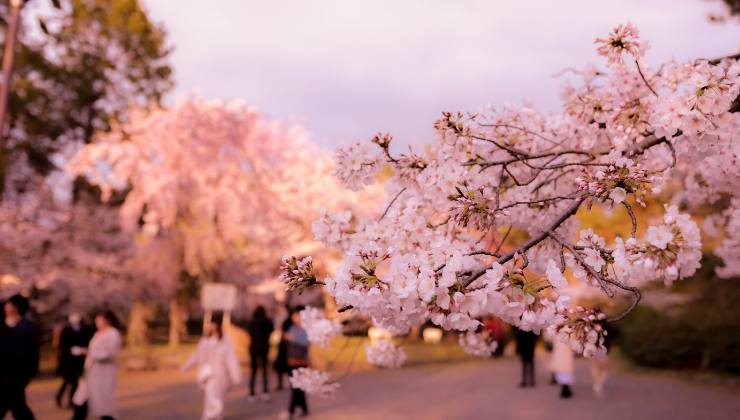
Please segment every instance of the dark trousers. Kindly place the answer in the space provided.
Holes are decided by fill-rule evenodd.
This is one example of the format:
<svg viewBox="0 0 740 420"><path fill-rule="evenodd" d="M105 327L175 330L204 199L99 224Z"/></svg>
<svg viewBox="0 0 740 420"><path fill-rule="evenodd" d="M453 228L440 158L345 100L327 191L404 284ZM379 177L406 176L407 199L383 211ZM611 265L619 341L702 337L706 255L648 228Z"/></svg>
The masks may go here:
<svg viewBox="0 0 740 420"><path fill-rule="evenodd" d="M27 384L25 381L4 380L0 379L0 419L4 418L9 410L15 420L34 420L34 416L27 404L25 394L25 388Z"/></svg>
<svg viewBox="0 0 740 420"><path fill-rule="evenodd" d="M522 379L521 386L535 386L535 382L534 373L535 370L533 357L521 357L522 367Z"/></svg>
<svg viewBox="0 0 740 420"><path fill-rule="evenodd" d="M291 386L291 393L289 407L289 411L292 415L297 407L301 408L304 415L308 415L308 410L305 392L299 388L295 388Z"/></svg>
<svg viewBox="0 0 740 420"><path fill-rule="evenodd" d="M250 352L251 365L250 385L250 395L255 395L255 386L258 367L262 370L263 388L263 393L269 393L268 366L268 357L267 352Z"/></svg>
<svg viewBox="0 0 740 420"><path fill-rule="evenodd" d="M74 412L72 420L86 420L88 413L88 404L86 403L81 406L74 406ZM114 420L114 418L110 416L102 416L99 420Z"/></svg>
<svg viewBox="0 0 740 420"><path fill-rule="evenodd" d="M71 400L78 386L79 382L79 376L73 375L69 375L64 377L63 376L63 381L56 395L56 400L58 405L62 407L65 392L69 386L69 400L71 404Z"/></svg>

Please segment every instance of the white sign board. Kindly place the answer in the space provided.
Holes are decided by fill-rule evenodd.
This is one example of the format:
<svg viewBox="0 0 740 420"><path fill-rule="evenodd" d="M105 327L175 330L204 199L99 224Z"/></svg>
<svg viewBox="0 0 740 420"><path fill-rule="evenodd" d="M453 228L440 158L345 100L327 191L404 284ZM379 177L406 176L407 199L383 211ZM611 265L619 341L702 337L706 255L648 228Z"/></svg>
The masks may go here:
<svg viewBox="0 0 740 420"><path fill-rule="evenodd" d="M206 311L231 311L235 308L237 300L237 287L231 284L217 283L207 283L203 285L201 292L201 306Z"/></svg>

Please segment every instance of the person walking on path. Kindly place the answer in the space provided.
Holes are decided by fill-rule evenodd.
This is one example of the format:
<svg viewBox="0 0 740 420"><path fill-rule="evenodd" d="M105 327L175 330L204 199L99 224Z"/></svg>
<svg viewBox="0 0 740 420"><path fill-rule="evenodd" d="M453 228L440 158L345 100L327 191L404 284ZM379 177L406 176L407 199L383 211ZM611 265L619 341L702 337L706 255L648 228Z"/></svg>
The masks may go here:
<svg viewBox="0 0 740 420"><path fill-rule="evenodd" d="M522 379L519 386L522 387L535 387L535 375L534 356L535 348L538 337L533 331L525 331L518 328L514 328L514 333L516 344L516 351L520 359L522 366Z"/></svg>
<svg viewBox="0 0 740 420"><path fill-rule="evenodd" d="M242 377L240 364L233 346L230 340L224 336L220 323L212 321L206 327L206 333L199 343L195 352L182 367L183 372L198 364L197 378L198 384L204 391L204 405L201 420L219 420L224 418L224 397L230 387L241 382Z"/></svg>
<svg viewBox="0 0 740 420"><path fill-rule="evenodd" d="M249 389L249 398L250 402L256 401L255 392L255 385L258 368L262 371L262 378L263 392L260 397L265 401L269 401L270 397L269 391L268 366L269 338L274 330L273 321L267 315L264 307L260 305L255 310L251 321L249 322L247 330L250 337L249 351L251 366Z"/></svg>
<svg viewBox="0 0 740 420"><path fill-rule="evenodd" d="M73 397L75 408L74 420L83 420L89 416L95 419L108 420L113 420L117 415L116 395L118 366L117 359L122 346L122 339L118 319L112 311L106 310L97 314L95 318L96 331L89 343L86 354L83 379Z"/></svg>
<svg viewBox="0 0 740 420"><path fill-rule="evenodd" d="M274 369L277 375L277 390L283 390L283 382L284 376L290 374L290 368L288 365L288 355L287 357L288 341L285 337L293 324L290 310L288 314L283 322L281 326L281 337L278 346L278 350L276 358L274 362Z"/></svg>
<svg viewBox="0 0 740 420"><path fill-rule="evenodd" d="M40 354L40 349L36 327L25 317L29 307L28 299L20 295L14 295L3 304L4 320L0 321L0 419L4 418L9 410L15 420L33 420L34 416L26 401L25 389L34 376L38 373Z"/></svg>
<svg viewBox="0 0 740 420"><path fill-rule="evenodd" d="M82 318L79 313L71 313L61 330L59 337L58 350L58 360L57 373L62 379L62 383L56 395L56 403L58 407L67 406L71 406L71 398L75 393L84 370L85 354L90 340L90 336L86 326L82 322ZM66 405L63 401L68 389L69 401Z"/></svg>
<svg viewBox="0 0 740 420"><path fill-rule="evenodd" d="M572 397L572 391L571 387L575 381L575 369L574 354L569 344L563 342L557 338L554 338L550 370L554 373L557 384L561 386L560 397L566 399Z"/></svg>
<svg viewBox="0 0 740 420"><path fill-rule="evenodd" d="M304 308L300 306L293 309L290 316L292 320L292 325L285 336L288 343L287 350L287 361L290 371L303 367L308 367L310 363L309 356L309 342L307 333L301 324L300 313ZM292 417L297 407L301 409L303 416L307 416L309 412L305 392L299 388L295 387L291 385L291 392L287 417Z"/></svg>

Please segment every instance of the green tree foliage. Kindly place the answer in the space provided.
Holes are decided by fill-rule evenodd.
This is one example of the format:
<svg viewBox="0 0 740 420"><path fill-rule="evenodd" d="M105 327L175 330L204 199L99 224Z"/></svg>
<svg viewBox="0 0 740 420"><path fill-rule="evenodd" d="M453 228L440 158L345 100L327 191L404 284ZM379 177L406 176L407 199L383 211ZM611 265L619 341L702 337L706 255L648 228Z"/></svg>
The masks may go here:
<svg viewBox="0 0 740 420"><path fill-rule="evenodd" d="M71 142L89 142L96 131L108 131L113 121L124 119L126 110L132 105L158 104L164 95L172 86L172 71L167 59L171 49L167 46L165 29L151 21L138 0L32 0L25 5L16 51L13 84L9 101L9 135L2 147L4 162L0 161L0 185L14 153L26 153L37 170L43 173L54 168L48 157ZM0 4L0 45L4 46L9 13L9 2L3 0Z"/></svg>
<svg viewBox="0 0 740 420"><path fill-rule="evenodd" d="M736 279L721 279L715 275L714 270L719 263L717 259L710 255L705 255L705 262L697 274L676 287L676 291L693 297L686 302L665 310L659 310L643 305L617 326L619 330L618 341L620 349L632 360L642 365L656 367L685 368L703 368L732 373L740 373L740 334L740 309L736 303L740 296L740 282Z"/></svg>

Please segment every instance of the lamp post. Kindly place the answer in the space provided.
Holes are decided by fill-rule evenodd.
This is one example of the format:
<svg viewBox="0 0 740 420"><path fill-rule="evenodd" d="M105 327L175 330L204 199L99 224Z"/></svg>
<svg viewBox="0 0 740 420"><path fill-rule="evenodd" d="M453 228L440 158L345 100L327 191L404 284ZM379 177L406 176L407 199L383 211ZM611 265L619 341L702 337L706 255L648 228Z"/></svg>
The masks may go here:
<svg viewBox="0 0 740 420"><path fill-rule="evenodd" d="M15 46L20 18L20 13L25 0L10 0L11 11L9 23L6 36L2 67L2 83L0 86L0 149L5 146L2 143L5 137L5 123L7 111L8 97L9 97Z"/></svg>

